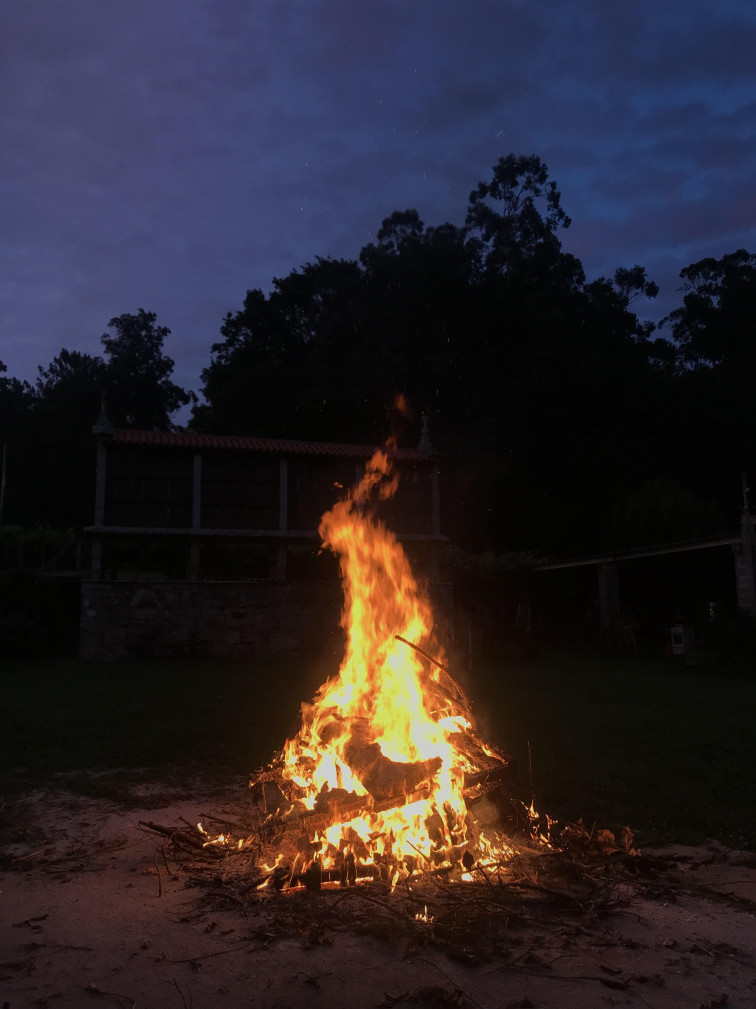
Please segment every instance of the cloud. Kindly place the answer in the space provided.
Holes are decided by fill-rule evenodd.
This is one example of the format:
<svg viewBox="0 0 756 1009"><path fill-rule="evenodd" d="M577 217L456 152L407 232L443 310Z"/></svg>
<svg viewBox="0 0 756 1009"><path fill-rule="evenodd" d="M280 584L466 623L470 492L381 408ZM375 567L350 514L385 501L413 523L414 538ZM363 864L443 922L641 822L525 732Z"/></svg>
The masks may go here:
<svg viewBox="0 0 756 1009"><path fill-rule="evenodd" d="M669 277L693 259L754 243L750 189L754 172L756 16L734 0L714 5L692 0L683 17L657 1L519 3L511 0L364 0L289 0L253 5L234 0L187 4L181 0L131 0L127 5L91 0L10 0L0 41L3 200L0 221L0 308L7 323L0 354L12 373L29 377L65 344L95 353L108 318L143 305L173 330L170 348L180 382L195 386L225 311L239 308L245 293L320 255L356 257L387 215L414 206L428 224L463 223L469 192L509 152L539 154L548 164L574 222L564 243L583 257L589 276L635 262L661 265Z"/></svg>

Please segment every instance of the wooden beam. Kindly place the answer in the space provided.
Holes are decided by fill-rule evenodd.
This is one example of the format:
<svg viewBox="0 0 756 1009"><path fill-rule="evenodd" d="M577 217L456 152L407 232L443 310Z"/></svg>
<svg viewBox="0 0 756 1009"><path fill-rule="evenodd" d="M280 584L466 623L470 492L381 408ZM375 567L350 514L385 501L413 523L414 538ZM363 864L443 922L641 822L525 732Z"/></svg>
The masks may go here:
<svg viewBox="0 0 756 1009"><path fill-rule="evenodd" d="M201 453L196 452L193 457L192 492L192 528L196 530L201 528L202 473L202 458Z"/></svg>
<svg viewBox="0 0 756 1009"><path fill-rule="evenodd" d="M282 457L279 461L279 530L286 530L288 526L288 463L287 459Z"/></svg>
<svg viewBox="0 0 756 1009"><path fill-rule="evenodd" d="M585 566L598 566L611 563L664 555L725 546L730 546L741 542L741 537L725 537L705 541L675 544L663 545L635 550L621 551L609 554L542 563L535 566L535 571L543 571L563 569Z"/></svg>
<svg viewBox="0 0 756 1009"><path fill-rule="evenodd" d="M111 536L125 535L132 536L176 536L210 538L223 537L241 539L311 540L320 538L317 530L241 529L212 529L208 528L194 529L190 527L160 527L114 526L87 526L84 531L90 535ZM448 537L422 533L404 533L398 532L397 537L400 541L411 542L428 542L447 543Z"/></svg>

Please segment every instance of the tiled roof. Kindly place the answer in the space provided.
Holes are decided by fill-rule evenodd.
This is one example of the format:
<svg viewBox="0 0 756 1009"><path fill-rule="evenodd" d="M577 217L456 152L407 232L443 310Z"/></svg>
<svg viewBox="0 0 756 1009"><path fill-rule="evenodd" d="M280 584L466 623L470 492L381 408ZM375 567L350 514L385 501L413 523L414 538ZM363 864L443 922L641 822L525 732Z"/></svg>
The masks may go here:
<svg viewBox="0 0 756 1009"><path fill-rule="evenodd" d="M121 444L197 449L226 450L276 454L281 455L317 455L334 457L369 458L376 450L376 446L295 440L226 435L202 434L190 432L164 432L123 429L115 429L112 433L112 441ZM402 459L428 462L431 457L417 449L401 448L396 450L388 450L389 455Z"/></svg>

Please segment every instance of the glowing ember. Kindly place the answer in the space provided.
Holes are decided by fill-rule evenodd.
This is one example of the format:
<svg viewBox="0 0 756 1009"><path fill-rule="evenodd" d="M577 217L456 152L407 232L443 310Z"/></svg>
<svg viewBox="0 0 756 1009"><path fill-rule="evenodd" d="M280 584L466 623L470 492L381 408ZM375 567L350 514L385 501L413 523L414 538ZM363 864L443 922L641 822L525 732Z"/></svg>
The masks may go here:
<svg viewBox="0 0 756 1009"><path fill-rule="evenodd" d="M323 516L319 530L324 546L338 555L345 596L342 622L347 634L346 651L338 675L324 682L313 701L302 705L302 726L297 736L285 744L282 787L288 799L287 819L299 815L306 833L291 873L340 869L343 876L379 875L395 882L418 868L444 869L460 880L483 858L502 859L508 850L499 836L482 828L469 809L485 776L507 763L477 735L465 692L441 665L427 658L438 654L430 605L419 589L404 551L394 534L371 514L370 503L393 495L399 481L386 452L377 451L359 485ZM374 867L373 874L359 870Z"/></svg>

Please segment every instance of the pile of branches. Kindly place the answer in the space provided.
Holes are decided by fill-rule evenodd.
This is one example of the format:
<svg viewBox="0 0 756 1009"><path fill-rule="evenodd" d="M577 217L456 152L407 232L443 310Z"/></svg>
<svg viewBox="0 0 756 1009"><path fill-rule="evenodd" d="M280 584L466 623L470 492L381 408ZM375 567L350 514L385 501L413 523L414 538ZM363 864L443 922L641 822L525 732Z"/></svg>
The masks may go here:
<svg viewBox="0 0 756 1009"><path fill-rule="evenodd" d="M522 927L529 925L559 933L580 928L603 913L624 906L652 885L654 865L634 848L632 832L626 827L617 838L611 831L588 831L581 823L566 825L549 844L538 840L538 823L505 839L512 854L503 861L472 865L462 882L447 868L436 868L423 859L409 860L399 881L390 882L379 863L363 867L348 859L331 873L317 868L308 834L286 829L265 809L265 779L256 782L264 796L230 817L203 817L201 827L184 820L177 827L140 820L141 828L156 841L156 868L185 874L194 885L199 885L212 909L228 908L263 917L262 939L295 934L312 944L327 941L328 931L345 929L384 938L407 949L429 945L469 962L492 958L510 963L522 956Z"/></svg>

